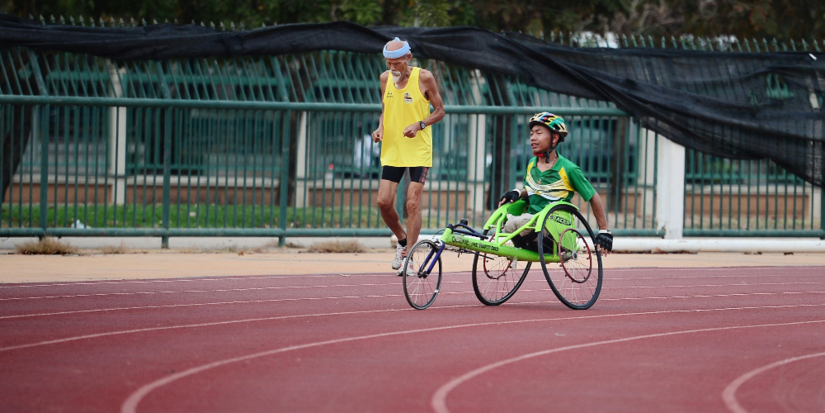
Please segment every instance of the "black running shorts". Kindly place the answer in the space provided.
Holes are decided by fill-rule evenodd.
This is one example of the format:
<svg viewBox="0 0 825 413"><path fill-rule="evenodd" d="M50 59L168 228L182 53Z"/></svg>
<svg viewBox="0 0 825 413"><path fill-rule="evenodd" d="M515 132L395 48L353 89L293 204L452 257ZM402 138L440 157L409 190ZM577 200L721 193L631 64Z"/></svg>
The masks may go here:
<svg viewBox="0 0 825 413"><path fill-rule="evenodd" d="M403 167L383 166L381 179L399 183L402 179L406 170L409 169L410 175L410 182L416 182L424 184L426 180L429 168L427 167Z"/></svg>

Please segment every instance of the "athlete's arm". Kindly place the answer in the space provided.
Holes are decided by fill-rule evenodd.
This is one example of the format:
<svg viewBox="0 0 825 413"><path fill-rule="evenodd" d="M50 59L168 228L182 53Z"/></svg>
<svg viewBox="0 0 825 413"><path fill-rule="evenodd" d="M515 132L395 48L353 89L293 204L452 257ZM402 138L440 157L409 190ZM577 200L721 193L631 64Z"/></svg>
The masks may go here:
<svg viewBox="0 0 825 413"><path fill-rule="evenodd" d="M596 238L597 246L603 255L607 255L612 249L612 243L613 239L609 232L604 205L597 191L593 196L590 201L591 210L595 217L600 231L608 231L604 236L600 232ZM609 238L609 242L606 243L599 238L605 236ZM606 247L602 248L602 244L609 245Z"/></svg>
<svg viewBox="0 0 825 413"><path fill-rule="evenodd" d="M420 86L423 94L430 102L434 109L432 113L425 119L423 121L428 127L440 121L445 116L445 112L443 102L437 87L435 79L431 72L426 70L421 70L419 78Z"/></svg>
<svg viewBox="0 0 825 413"><path fill-rule="evenodd" d="M596 219L599 230L608 230L605 208L603 203L598 193L596 191L590 201L591 209Z"/></svg>
<svg viewBox="0 0 825 413"><path fill-rule="evenodd" d="M372 134L372 138L375 143L379 142L383 140L383 120L384 106L383 97L385 93L385 89L387 81L389 77L389 71L386 71L381 74L380 79L381 97L380 97L382 104L382 112L379 118L379 123L377 128Z"/></svg>
<svg viewBox="0 0 825 413"><path fill-rule="evenodd" d="M431 72L421 68L419 76L419 85L422 95L428 99L433 108L433 112L426 118L422 120L425 124L428 127L440 121L445 116L445 112L443 102L437 87L435 79ZM410 138L414 138L421 129L417 121L416 123L408 126L405 130L404 135Z"/></svg>

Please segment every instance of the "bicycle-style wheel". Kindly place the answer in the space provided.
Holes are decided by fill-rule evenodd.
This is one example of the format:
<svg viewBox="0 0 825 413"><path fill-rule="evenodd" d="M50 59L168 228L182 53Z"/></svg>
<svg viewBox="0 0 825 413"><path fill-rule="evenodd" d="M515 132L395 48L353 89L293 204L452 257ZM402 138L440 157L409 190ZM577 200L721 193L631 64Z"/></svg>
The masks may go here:
<svg viewBox="0 0 825 413"><path fill-rule="evenodd" d="M401 268L403 277L404 291L407 301L413 308L421 310L425 309L433 303L439 291L442 277L442 272L440 256L440 243L429 240L421 240L415 244L409 252ZM413 271L408 271L408 267L412 267Z"/></svg>
<svg viewBox="0 0 825 413"><path fill-rule="evenodd" d="M520 287L528 274L532 263L520 261L501 256L479 252L475 254L472 271L473 288L476 296L483 304L490 306L500 305L510 299Z"/></svg>
<svg viewBox="0 0 825 413"><path fill-rule="evenodd" d="M551 209L542 224L541 239L538 246L541 265L549 285L558 299L571 309L588 309L597 301L602 286L603 272L600 253L593 246L594 234L588 223L576 209L567 205L559 205ZM558 256L559 263L545 261L545 254ZM559 234L557 240L551 234Z"/></svg>

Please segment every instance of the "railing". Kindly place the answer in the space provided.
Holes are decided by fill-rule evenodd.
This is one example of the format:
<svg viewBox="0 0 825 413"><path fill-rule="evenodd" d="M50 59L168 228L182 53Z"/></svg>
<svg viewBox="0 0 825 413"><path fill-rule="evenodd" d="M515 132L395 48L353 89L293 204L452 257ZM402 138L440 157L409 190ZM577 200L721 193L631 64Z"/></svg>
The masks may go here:
<svg viewBox="0 0 825 413"><path fill-rule="evenodd" d="M0 236L155 236L164 238L182 236L263 236L284 238L292 236L376 236L389 234L375 207L380 169L375 145L369 138L380 112L380 86L376 79L385 66L380 56L324 51L291 56L221 59L186 59L157 62L121 62L70 53L43 53L14 48L0 51L3 74L0 84L0 128L5 144L21 150L23 159L16 171L0 170L0 180L12 173L12 184L1 200ZM448 114L433 130L434 162L423 197L423 233L434 233L451 222L466 218L474 226L482 225L501 192L520 184L530 154L526 117L545 109L564 116L571 132L559 152L579 165L606 202L610 227L619 235L663 235L657 224L657 171L669 162L656 156L662 137L652 135L610 103L577 99L528 86L518 80L424 59L415 63L435 73ZM823 236L821 191L786 174L768 161L727 161L686 151L684 235L734 235ZM696 42L712 50L734 50L742 43ZM572 45L597 46L597 40L567 37ZM592 218L588 205L577 198L575 202ZM633 47L634 38L620 41Z"/></svg>

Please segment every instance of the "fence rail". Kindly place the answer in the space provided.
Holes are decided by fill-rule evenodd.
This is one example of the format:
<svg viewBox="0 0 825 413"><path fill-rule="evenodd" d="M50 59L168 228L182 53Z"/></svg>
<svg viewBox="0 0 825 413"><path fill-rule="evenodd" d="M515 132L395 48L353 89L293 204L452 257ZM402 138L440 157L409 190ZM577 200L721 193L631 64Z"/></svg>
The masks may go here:
<svg viewBox="0 0 825 413"><path fill-rule="evenodd" d="M222 59L186 59L157 62L119 62L90 56L12 48L0 51L0 131L7 150L0 153L0 165L9 165L7 157L19 152L21 158L17 169L0 168L0 181L11 181L0 202L0 236L160 236L166 246L170 237L205 236L259 236L284 238L296 236L389 236L375 206L380 168L377 158L378 148L369 138L381 110L378 76L385 66L380 56L327 51L288 56ZM608 206L609 226L620 236L662 236L657 205L659 172L673 163L658 154L664 138L655 135L610 103L580 99L534 88L514 79L434 61L416 61L436 76L448 115L433 128L434 162L423 197L423 233L435 233L454 220L468 219L472 225L482 225L501 192L520 184L530 154L526 117L547 110L564 116L572 134L558 150L580 166ZM749 236L824 237L821 191L788 174L769 161L727 161L688 151L685 155L685 197L684 236ZM698 42L704 50L735 50L732 43ZM568 37L566 41L581 47L598 46L600 40ZM576 198L581 210L593 219L587 204ZM618 40L626 47L634 47L635 38ZM682 48L698 48L695 43L682 39Z"/></svg>

